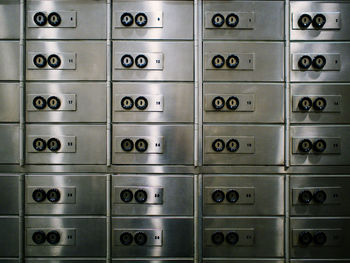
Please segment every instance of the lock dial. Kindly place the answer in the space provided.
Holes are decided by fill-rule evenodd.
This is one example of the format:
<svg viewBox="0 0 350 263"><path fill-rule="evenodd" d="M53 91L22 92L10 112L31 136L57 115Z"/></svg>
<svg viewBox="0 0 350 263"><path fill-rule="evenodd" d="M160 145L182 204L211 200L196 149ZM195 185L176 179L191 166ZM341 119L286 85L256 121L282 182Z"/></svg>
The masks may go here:
<svg viewBox="0 0 350 263"><path fill-rule="evenodd" d="M47 62L46 58L41 54L36 55L33 59L33 62L36 67L40 68L44 68L46 66Z"/></svg>
<svg viewBox="0 0 350 263"><path fill-rule="evenodd" d="M224 66L225 62L225 61L224 57L220 55L215 55L217 56L214 56L212 60L212 64L214 68L222 68Z"/></svg>
<svg viewBox="0 0 350 263"><path fill-rule="evenodd" d="M311 64L312 64L312 60L310 56L304 55L306 56L303 56L299 59L298 64L298 65L301 69L306 70L309 68L310 68Z"/></svg>
<svg viewBox="0 0 350 263"><path fill-rule="evenodd" d="M48 57L48 62L49 66L56 69L57 68L61 65L61 59L55 54L53 54Z"/></svg>
<svg viewBox="0 0 350 263"><path fill-rule="evenodd" d="M225 19L223 15L218 13L219 14L215 14L212 18L212 20L211 20L214 27L222 27L225 22Z"/></svg>
<svg viewBox="0 0 350 263"><path fill-rule="evenodd" d="M134 60L132 56L127 54L127 55L122 56L121 61L122 66L126 68L129 68L133 66L134 62Z"/></svg>
<svg viewBox="0 0 350 263"><path fill-rule="evenodd" d="M127 96L128 97L123 97L121 101L121 107L126 110L127 110L131 109L134 105L133 99L132 98Z"/></svg>
<svg viewBox="0 0 350 263"><path fill-rule="evenodd" d="M48 15L48 22L51 26L56 27L60 25L61 23L61 17L58 13L54 12L53 12Z"/></svg>
<svg viewBox="0 0 350 263"><path fill-rule="evenodd" d="M45 140L44 140L40 138L36 138L33 142L33 147L35 150L40 152L45 150L46 146L46 144Z"/></svg>
<svg viewBox="0 0 350 263"><path fill-rule="evenodd" d="M36 96L33 100L33 105L35 108L40 110L45 108L46 106L46 101L43 97L39 96Z"/></svg>
<svg viewBox="0 0 350 263"><path fill-rule="evenodd" d="M238 56L234 55L230 55L230 57L229 55L226 61L226 64L228 68L233 69L237 68L239 64L239 60Z"/></svg>
<svg viewBox="0 0 350 263"><path fill-rule="evenodd" d="M212 149L216 152L221 152L223 151L225 147L225 143L224 141L220 139L216 139L212 144Z"/></svg>
<svg viewBox="0 0 350 263"><path fill-rule="evenodd" d="M233 28L237 26L239 22L239 17L234 13L232 13L228 15L227 14L226 21L227 26L231 27Z"/></svg>
<svg viewBox="0 0 350 263"><path fill-rule="evenodd" d="M127 13L123 13L120 18L121 23L122 25L127 27L132 25L134 21L134 19L132 15L133 14Z"/></svg>
<svg viewBox="0 0 350 263"><path fill-rule="evenodd" d="M50 96L47 101L48 107L53 110L56 110L60 108L61 104L61 102L59 98L55 96Z"/></svg>
<svg viewBox="0 0 350 263"><path fill-rule="evenodd" d="M303 14L303 16L302 14L298 20L298 24L301 29L306 29L311 25L312 21L312 20L311 16L307 14Z"/></svg>
<svg viewBox="0 0 350 263"><path fill-rule="evenodd" d="M47 18L45 14L41 12L39 12L35 14L33 18L35 24L39 26L44 26L47 22Z"/></svg>
<svg viewBox="0 0 350 263"><path fill-rule="evenodd" d="M135 22L137 26L142 27L146 25L148 21L148 19L146 15L147 14L142 13L138 13L135 17Z"/></svg>

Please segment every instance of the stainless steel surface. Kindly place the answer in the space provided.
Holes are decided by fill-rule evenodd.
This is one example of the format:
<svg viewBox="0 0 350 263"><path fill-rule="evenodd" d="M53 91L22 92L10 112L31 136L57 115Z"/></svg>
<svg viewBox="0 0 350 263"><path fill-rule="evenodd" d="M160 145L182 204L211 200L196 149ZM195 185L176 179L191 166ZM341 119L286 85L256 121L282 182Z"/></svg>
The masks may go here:
<svg viewBox="0 0 350 263"><path fill-rule="evenodd" d="M271 42L223 42L205 41L203 44L203 59L204 81L269 81L282 82L284 77L283 68L284 61L283 52L283 43ZM239 63L237 68L231 69L225 66L216 70L212 64L212 59L217 55L222 55L225 59L232 55L239 57Z"/></svg>
<svg viewBox="0 0 350 263"><path fill-rule="evenodd" d="M121 174L112 176L112 214L116 216L125 215L135 216L150 215L166 215L173 216L180 215L189 216L193 215L193 175L143 175ZM143 203L136 201L136 192L142 190L147 193L147 200ZM132 192L133 196L132 200L127 202L122 199L121 200L122 192L128 190Z"/></svg>
<svg viewBox="0 0 350 263"><path fill-rule="evenodd" d="M0 58L1 56L0 65L0 79L1 81L6 80L11 81L15 80L19 80L19 42L17 41L0 41Z"/></svg>
<svg viewBox="0 0 350 263"><path fill-rule="evenodd" d="M0 3L0 39L19 39L20 27L20 15L19 0L1 0Z"/></svg>
<svg viewBox="0 0 350 263"><path fill-rule="evenodd" d="M66 122L106 122L106 108L100 106L105 104L106 96L105 84L101 83L28 83L26 87L26 122L57 122L61 123ZM60 100L60 107L57 109L48 106L49 98L53 96ZM35 107L35 101L37 97L41 97L45 100L43 109L39 109Z"/></svg>
<svg viewBox="0 0 350 263"><path fill-rule="evenodd" d="M339 124L336 129L336 134L334 131L334 127L325 125L315 125L311 126L291 126L291 138L290 142L292 146L291 153L291 165L345 165L349 164L349 160L350 152L348 151L350 142L349 137L349 127L344 125L340 126ZM326 142L326 148L324 153L317 153L312 151L309 153L301 153L298 148L299 142L304 139L308 139L313 142L321 139Z"/></svg>
<svg viewBox="0 0 350 263"><path fill-rule="evenodd" d="M113 121L116 122L187 122L185 123L193 122L193 84L187 83L113 83ZM138 109L136 106L136 99L140 97L145 97L149 103L146 109ZM133 100L132 108L128 109L123 109L123 100L126 96Z"/></svg>
<svg viewBox="0 0 350 263"><path fill-rule="evenodd" d="M106 250L105 242L104 241L106 237L105 229L106 219L101 217L97 218L71 217L25 217L25 251L26 257L104 257ZM56 231L60 233L61 237L60 241L55 245L50 245L46 240L43 244L37 245L32 240L32 234L37 231L42 231L46 233L52 231Z"/></svg>
<svg viewBox="0 0 350 263"><path fill-rule="evenodd" d="M26 131L27 133L26 161L30 164L106 164L106 155L105 157L106 147L105 140L95 140L95 138L105 138L106 134L106 129L105 125L27 125ZM56 153L46 148L41 152L34 150L34 141L39 138L42 139L46 142L51 138L57 138L61 143L61 147Z"/></svg>
<svg viewBox="0 0 350 263"><path fill-rule="evenodd" d="M193 125L125 125L119 124L121 125L113 125L113 154L112 158L113 164L178 164L189 165L193 163ZM122 151L121 142L126 139L132 140L135 146L131 152ZM148 143L148 147L146 151L140 152L136 150L136 141L140 139L146 140Z"/></svg>
<svg viewBox="0 0 350 263"><path fill-rule="evenodd" d="M0 256L5 258L8 257L18 257L19 253L19 218L14 216L1 216L0 219Z"/></svg>
<svg viewBox="0 0 350 263"><path fill-rule="evenodd" d="M344 2L338 1L333 3L332 1L325 2L319 1L291 1L291 16L292 20L291 35L291 40L307 40L311 41L328 40L349 40L350 29L348 25L349 23L349 19L348 15L350 11L350 6L348 2ZM298 20L302 14L309 14L313 16L319 14L325 15L327 22L321 30L316 30L312 25L305 30L300 29L298 25Z"/></svg>
<svg viewBox="0 0 350 263"><path fill-rule="evenodd" d="M213 260L203 260L203 263L218 263L216 262L223 263L236 263L240 262L247 263L262 263L260 262L269 263L284 263L285 261L277 259L258 259L254 260L248 259L217 259Z"/></svg>
<svg viewBox="0 0 350 263"><path fill-rule="evenodd" d="M251 122L258 123L282 123L284 118L283 111L284 100L283 95L283 85L279 84L251 84L241 83L237 84L227 83L205 83L203 86L204 97L203 114L203 122L220 122L247 123ZM217 96L224 98L227 104L227 100L232 97L236 97L239 101L238 107L233 111L226 106L220 110L216 110L212 105L213 101Z"/></svg>
<svg viewBox="0 0 350 263"><path fill-rule="evenodd" d="M231 165L235 164L246 165L283 165L283 130L282 126L267 125L261 126L248 125L244 126L234 125L226 126L228 125L204 125L203 133L204 139L204 156L203 160L205 165L215 165L222 164ZM214 151L213 144L218 139L224 140L225 146L232 139L238 140L239 146L236 152L231 152L225 149L221 152Z"/></svg>
<svg viewBox="0 0 350 263"><path fill-rule="evenodd" d="M257 176L227 175L203 175L203 214L206 216L217 216L222 215L226 216L269 215L284 215L284 179L282 176L274 175ZM213 198L213 193L218 190L225 193L225 200L218 203ZM238 194L238 198L234 202L230 202L227 197L230 191L236 191Z"/></svg>
<svg viewBox="0 0 350 263"><path fill-rule="evenodd" d="M0 86L0 121L3 122L18 122L19 120L19 107L20 103L19 90L19 85L15 83L1 83Z"/></svg>
<svg viewBox="0 0 350 263"><path fill-rule="evenodd" d="M284 29L283 25L284 21L284 5L283 1L203 1L204 15L203 27L204 33L204 39L214 39L237 40L283 40L284 36ZM232 27L228 26L226 22L220 27L215 27L212 22L213 17L217 14L221 14L226 18L232 13L238 16L238 22L236 26Z"/></svg>
<svg viewBox="0 0 350 263"><path fill-rule="evenodd" d="M291 214L295 216L350 216L350 209L348 205L350 198L349 187L350 181L350 177L346 176L338 176L334 175L328 176L321 176L313 175L303 176L291 176L290 195L290 204ZM313 195L317 197L316 193L322 191L326 194L326 198L323 202L317 201L320 199L314 198L307 205L299 200L299 195L304 191L310 191Z"/></svg>
<svg viewBox="0 0 350 263"><path fill-rule="evenodd" d="M112 260L112 262L125 263L129 262L140 263L154 263L171 262L177 262L188 263L195 262L192 260L180 259L180 258L178 259L171 259L153 260L144 260L130 259L124 260L126 259L116 259Z"/></svg>
<svg viewBox="0 0 350 263"><path fill-rule="evenodd" d="M25 259L25 262L28 263L34 263L38 262L43 263L62 263L66 262L69 263L71 262L76 263L86 263L84 262L93 263L104 263L107 261L103 260L99 260L89 259L87 258L82 260L80 259L71 258L69 259L61 259L63 258L57 259L58 258L52 259L48 259L36 258L34 259Z"/></svg>
<svg viewBox="0 0 350 263"><path fill-rule="evenodd" d="M86 0L64 1L53 1L29 0L27 3L27 19L26 38L29 39L106 39L106 19L102 19L106 16L106 0ZM40 12L46 15L46 17L55 11L61 18L61 23L57 26L53 26L48 22L43 25L37 25L35 22L35 15Z"/></svg>
<svg viewBox="0 0 350 263"><path fill-rule="evenodd" d="M112 248L112 258L123 258L128 257L132 254L135 257L193 257L193 219L189 218L167 218L155 217L151 218L140 217L136 218L112 218L112 231L113 235ZM158 239L159 234L155 236L148 236L146 244L137 246L117 245L120 240L120 234L127 232L142 232L145 230L154 230L161 234L161 238ZM147 245L154 240L157 240L157 245ZM180 228L182 231L178 232ZM185 235L182 233L188 233Z"/></svg>
<svg viewBox="0 0 350 263"><path fill-rule="evenodd" d="M348 257L348 251L350 239L349 238L349 218L292 218L291 220L290 231L294 234L291 234L291 245L290 249L291 253L291 258L344 258L344 259ZM327 238L324 245L316 245L314 242L307 246L301 245L298 239L298 232L308 232L312 234L320 233L324 233Z"/></svg>
<svg viewBox="0 0 350 263"><path fill-rule="evenodd" d="M0 214L3 215L18 215L19 213L19 176L14 174L0 174L0 188L2 189L6 189L6 191L1 191L0 194Z"/></svg>
<svg viewBox="0 0 350 263"><path fill-rule="evenodd" d="M64 174L58 175L44 175L27 175L25 178L25 211L27 215L99 215L105 215L106 211L106 202L105 198L106 194L106 179L105 175L69 175ZM48 195L45 200L38 202L34 200L34 192L39 189L44 191L47 195L51 189L56 189L59 191L60 197L58 201L52 202L48 200Z"/></svg>
<svg viewBox="0 0 350 263"><path fill-rule="evenodd" d="M50 41L27 41L26 46L27 54L26 59L27 67L26 74L27 80L102 80L106 80L106 43L102 41L86 41L82 42L74 41L58 41L54 42ZM40 54L44 55L46 59L53 54L57 54L62 59L62 66L55 69L47 65L43 68L39 68L34 65L34 57Z"/></svg>
<svg viewBox="0 0 350 263"><path fill-rule="evenodd" d="M19 163L19 141L18 143L19 135L19 126L15 124L1 124L0 127L0 163L3 164L14 164Z"/></svg>
<svg viewBox="0 0 350 263"><path fill-rule="evenodd" d="M256 257L283 257L283 237L284 233L283 218L263 217L259 218L257 217L243 218L223 217L219 218L209 217L203 218L203 257L208 258L212 257L217 258L230 258L228 257L237 258L248 257L252 255ZM212 241L212 234L219 232L226 233L233 232L241 233L238 243L234 246L225 242L219 245L215 245Z"/></svg>
<svg viewBox="0 0 350 263"><path fill-rule="evenodd" d="M128 81L132 80L141 81L193 81L193 43L189 42L176 42L126 41L113 41L113 81ZM129 68L123 67L121 61L124 55L130 55L135 61L137 56L141 55L144 54L148 59L148 64L143 68L136 67L136 61L133 66Z"/></svg>
<svg viewBox="0 0 350 263"><path fill-rule="evenodd" d="M128 1L113 0L113 39L164 39L184 39L193 40L193 1L140 1L136 0ZM138 26L136 23L136 15L143 12L147 17L147 23L143 26ZM122 23L122 17L126 12L132 15L134 22L129 26L124 26Z"/></svg>

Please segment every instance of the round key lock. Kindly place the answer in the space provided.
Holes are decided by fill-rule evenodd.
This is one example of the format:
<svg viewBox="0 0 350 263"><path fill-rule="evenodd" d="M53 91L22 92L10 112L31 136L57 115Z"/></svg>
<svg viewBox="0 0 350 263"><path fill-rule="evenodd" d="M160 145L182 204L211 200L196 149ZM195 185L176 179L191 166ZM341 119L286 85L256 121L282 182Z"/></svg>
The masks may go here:
<svg viewBox="0 0 350 263"><path fill-rule="evenodd" d="M313 107L316 111L321 111L325 109L327 105L327 101L323 98L319 97L320 98L317 98L314 100Z"/></svg>
<svg viewBox="0 0 350 263"><path fill-rule="evenodd" d="M312 64L312 60L310 56L305 55L301 57L298 62L298 66L303 70L305 70L309 69Z"/></svg>
<svg viewBox="0 0 350 263"><path fill-rule="evenodd" d="M323 232L319 232L315 233L315 234L313 238L313 240L315 244L320 246L324 245L327 241L327 237L325 233Z"/></svg>
<svg viewBox="0 0 350 263"><path fill-rule="evenodd" d="M225 143L224 141L220 139L216 139L212 144L212 149L216 152L221 152L223 151L225 147Z"/></svg>
<svg viewBox="0 0 350 263"><path fill-rule="evenodd" d="M48 65L53 68L55 69L59 67L60 67L61 63L61 61L60 57L55 54L53 54L49 56L48 59Z"/></svg>
<svg viewBox="0 0 350 263"><path fill-rule="evenodd" d="M133 194L131 190L127 189L123 190L122 190L120 194L120 197L122 201L127 203L132 201L133 197Z"/></svg>
<svg viewBox="0 0 350 263"><path fill-rule="evenodd" d="M226 64L228 68L233 69L237 68L239 64L239 60L238 56L234 55L229 55L226 60Z"/></svg>
<svg viewBox="0 0 350 263"><path fill-rule="evenodd" d="M226 102L226 107L231 110L236 110L239 106L239 99L237 97L233 96L232 96L228 98Z"/></svg>
<svg viewBox="0 0 350 263"><path fill-rule="evenodd" d="M145 68L148 64L148 60L146 56L144 55L138 55L135 60L136 66L139 68Z"/></svg>
<svg viewBox="0 0 350 263"><path fill-rule="evenodd" d="M37 189L33 191L32 196L32 197L34 201L39 203L44 201L46 198L46 192L42 189Z"/></svg>
<svg viewBox="0 0 350 263"><path fill-rule="evenodd" d="M223 233L221 232L216 232L212 234L211 238L212 242L216 245L220 245L224 242L225 238Z"/></svg>
<svg viewBox="0 0 350 263"><path fill-rule="evenodd" d="M141 189L142 190L137 190L135 193L135 198L136 202L141 203L145 203L147 200L147 192Z"/></svg>
<svg viewBox="0 0 350 263"><path fill-rule="evenodd" d="M214 68L222 68L224 66L225 62L225 61L224 57L220 55L215 55L217 56L214 56L212 60L212 64Z"/></svg>
<svg viewBox="0 0 350 263"><path fill-rule="evenodd" d="M239 22L239 17L234 13L230 13L232 14L227 15L226 20L226 25L229 27L233 28L237 26Z"/></svg>
<svg viewBox="0 0 350 263"><path fill-rule="evenodd" d="M146 140L144 139L138 139L135 144L135 147L138 152L145 152L147 149L148 148L148 144Z"/></svg>
<svg viewBox="0 0 350 263"><path fill-rule="evenodd" d="M147 242L147 236L146 234L142 232L139 232L135 234L134 239L134 240L137 245L142 246L146 244Z"/></svg>
<svg viewBox="0 0 350 263"><path fill-rule="evenodd" d="M120 21L122 25L127 27L132 25L134 21L134 19L131 13L126 13L128 12L124 13L123 13L120 18Z"/></svg>
<svg viewBox="0 0 350 263"><path fill-rule="evenodd" d="M45 108L46 106L46 101L43 97L39 96L36 96L33 100L33 105L36 109L41 110Z"/></svg>
<svg viewBox="0 0 350 263"><path fill-rule="evenodd" d="M212 194L212 198L214 202L219 203L223 202L225 198L225 195L223 191L219 190L215 190Z"/></svg>
<svg viewBox="0 0 350 263"><path fill-rule="evenodd" d="M298 26L302 29L306 29L311 25L312 21L312 19L310 15L306 14L303 14L299 17L298 22Z"/></svg>
<svg viewBox="0 0 350 263"><path fill-rule="evenodd" d="M35 14L33 18L34 22L37 26L43 26L47 23L47 19L46 15L42 12L38 12L36 13Z"/></svg>
<svg viewBox="0 0 350 263"><path fill-rule="evenodd" d="M318 30L323 28L327 21L326 17L322 14L319 14L315 15L312 21L312 24L314 28Z"/></svg>
<svg viewBox="0 0 350 263"><path fill-rule="evenodd" d="M61 147L61 144L59 140L55 138L50 138L47 143L47 146L50 151L55 152L59 151Z"/></svg>
<svg viewBox="0 0 350 263"><path fill-rule="evenodd" d="M148 18L147 18L146 14L142 13L138 13L135 17L135 21L136 25L140 27L144 27L147 23L148 22Z"/></svg>
<svg viewBox="0 0 350 263"><path fill-rule="evenodd" d="M318 153L321 153L325 151L327 147L327 145L325 141L321 139L319 139L315 141L313 145L313 150Z"/></svg>
<svg viewBox="0 0 350 263"><path fill-rule="evenodd" d="M324 56L320 55L319 55L315 57L312 62L312 66L316 69L319 70L323 69L326 64L326 58Z"/></svg>
<svg viewBox="0 0 350 263"><path fill-rule="evenodd" d="M226 235L226 239L225 237L227 243L233 246L237 244L239 240L239 235L235 232L230 232Z"/></svg>
<svg viewBox="0 0 350 263"><path fill-rule="evenodd" d="M59 190L54 188L52 189L50 189L47 193L47 198L49 202L53 203L57 203L60 199L61 195Z"/></svg>
<svg viewBox="0 0 350 263"><path fill-rule="evenodd" d="M301 99L300 100L298 104L298 108L303 111L309 111L311 109L312 105L312 100L308 97L304 97Z"/></svg>
<svg viewBox="0 0 350 263"><path fill-rule="evenodd" d="M121 244L125 245L126 246L130 245L133 241L133 237L131 233L127 232L125 232L120 235L120 240Z"/></svg>
<svg viewBox="0 0 350 263"><path fill-rule="evenodd" d="M213 108L217 110L221 110L225 105L225 101L224 98L220 97L222 96L218 96L216 97L212 100L212 104Z"/></svg>
<svg viewBox="0 0 350 263"><path fill-rule="evenodd" d="M59 243L60 239L60 235L57 231L53 230L54 231L51 231L47 234L46 239L49 244L53 245L57 245Z"/></svg>
<svg viewBox="0 0 350 263"><path fill-rule="evenodd" d="M239 193L237 191L233 190L229 190L226 194L226 198L228 202L232 203L236 203L239 199Z"/></svg>
<svg viewBox="0 0 350 263"><path fill-rule="evenodd" d="M53 12L48 15L48 22L51 26L56 27L60 25L61 23L61 17L58 13L54 12Z"/></svg>
<svg viewBox="0 0 350 263"><path fill-rule="evenodd" d="M304 204L308 204L312 201L313 197L312 193L308 190L305 190L300 193L298 199L299 197L299 202L303 203Z"/></svg>
<svg viewBox="0 0 350 263"><path fill-rule="evenodd" d="M237 142L239 141L235 139L231 139L227 142L226 147L229 152L237 152L240 146L239 142Z"/></svg>
<svg viewBox="0 0 350 263"><path fill-rule="evenodd" d="M319 190L315 192L313 196L314 201L319 204L323 204L326 200L327 199L327 195L325 191L321 190Z"/></svg>
<svg viewBox="0 0 350 263"><path fill-rule="evenodd" d="M32 234L32 240L35 244L39 245L44 243L46 239L46 236L44 232L42 231L37 231Z"/></svg>
<svg viewBox="0 0 350 263"><path fill-rule="evenodd" d="M312 142L308 139L302 139L304 140L300 141L298 148L300 152L305 153L307 153L311 151L312 147Z"/></svg>
<svg viewBox="0 0 350 263"><path fill-rule="evenodd" d="M61 102L59 98L55 96L50 96L47 100L47 104L50 109L55 110L59 109L61 105Z"/></svg>
<svg viewBox="0 0 350 263"><path fill-rule="evenodd" d="M222 27L225 22L225 19L223 15L218 13L219 14L215 14L212 18L212 20L211 20L214 27Z"/></svg>
<svg viewBox="0 0 350 263"><path fill-rule="evenodd" d="M44 140L40 138L36 138L33 142L33 147L35 150L40 152L45 150L46 148L46 144L45 140Z"/></svg>
<svg viewBox="0 0 350 263"><path fill-rule="evenodd" d="M37 54L39 55L34 56L33 61L34 65L39 68L43 68L47 65L47 61L45 57L41 54Z"/></svg>
<svg viewBox="0 0 350 263"><path fill-rule="evenodd" d="M132 67L134 63L134 60L132 56L130 55L123 55L121 59L121 63L123 67L128 68Z"/></svg>
<svg viewBox="0 0 350 263"><path fill-rule="evenodd" d="M121 147L123 151L128 152L132 151L134 147L134 144L132 140L130 139L123 139L121 142Z"/></svg>
<svg viewBox="0 0 350 263"><path fill-rule="evenodd" d="M148 106L148 102L147 98L146 98L142 96L138 97L135 101L135 105L137 109L141 110L145 110Z"/></svg>
<svg viewBox="0 0 350 263"><path fill-rule="evenodd" d="M299 243L303 246L308 246L313 240L312 234L310 232L304 231L299 234Z"/></svg>
<svg viewBox="0 0 350 263"><path fill-rule="evenodd" d="M128 110L132 108L133 108L134 104L134 102L132 98L127 96L125 97L123 97L121 101L121 106L123 109Z"/></svg>

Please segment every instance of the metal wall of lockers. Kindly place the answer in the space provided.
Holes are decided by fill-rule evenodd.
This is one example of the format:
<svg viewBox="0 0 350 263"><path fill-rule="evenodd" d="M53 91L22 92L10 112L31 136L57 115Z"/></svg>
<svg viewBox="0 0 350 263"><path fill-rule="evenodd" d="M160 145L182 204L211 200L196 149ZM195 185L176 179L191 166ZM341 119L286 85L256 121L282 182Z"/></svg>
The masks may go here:
<svg viewBox="0 0 350 263"><path fill-rule="evenodd" d="M56 263L130 262L307 263L350 263L350 1L332 0L305 1L251 0L209 1L203 0L0 0L0 262Z"/></svg>

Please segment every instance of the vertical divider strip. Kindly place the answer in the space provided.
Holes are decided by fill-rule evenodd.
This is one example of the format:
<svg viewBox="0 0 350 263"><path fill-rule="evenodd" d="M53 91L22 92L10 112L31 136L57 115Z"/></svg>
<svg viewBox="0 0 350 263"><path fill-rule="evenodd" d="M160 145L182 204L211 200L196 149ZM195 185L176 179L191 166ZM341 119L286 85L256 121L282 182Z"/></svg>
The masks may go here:
<svg viewBox="0 0 350 263"><path fill-rule="evenodd" d="M111 244L112 246L111 233L112 229L111 228L111 174L107 174L106 177L106 229L107 233L106 236L107 241L106 248L106 263L111 262Z"/></svg>
<svg viewBox="0 0 350 263"><path fill-rule="evenodd" d="M25 69L26 65L25 58L25 25L26 27L25 18L26 18L25 11L26 6L25 5L25 0L20 0L20 35L19 44L20 48L19 53L20 51L19 61L19 87L20 95L19 93L20 99L20 114L19 119L20 117L19 130L19 160L20 166L24 166L25 160L24 161L25 156L24 152L25 148L24 143L25 145L25 87Z"/></svg>
<svg viewBox="0 0 350 263"><path fill-rule="evenodd" d="M24 232L25 226L24 216L24 212L25 206L24 208L25 202L24 194L25 190L24 187L25 181L25 177L24 173L19 175L18 192L18 198L19 218L19 262L24 262L24 248L25 236Z"/></svg>
<svg viewBox="0 0 350 263"><path fill-rule="evenodd" d="M202 150L203 152L202 140L203 118L202 120L203 98L202 94L203 92L203 71L202 54L203 32L202 28L203 14L202 7L203 9L203 0L198 0L198 18L197 16L198 22L198 52L199 56L198 61L198 66L197 70L198 76L198 102L199 110L198 114L199 122L199 138L198 136L199 144L199 166L202 166L202 155L203 157Z"/></svg>
<svg viewBox="0 0 350 263"><path fill-rule="evenodd" d="M289 189L290 179L289 174L286 174L285 177L285 219L285 227L284 225L285 231L285 242L284 240L285 248L285 260L286 262L290 262L289 249L289 224L290 220L289 207Z"/></svg>
<svg viewBox="0 0 350 263"><path fill-rule="evenodd" d="M107 166L111 166L111 149L112 141L111 128L112 130L111 124L112 102L112 86L111 82L112 68L112 46L111 39L112 21L111 23L112 15L112 7L111 0L107 0L107 29L106 36L107 34L106 40L107 44L106 49L107 68L106 66L107 73L106 80L106 101L107 99L106 107L107 105L106 114L107 119L106 117L107 141L107 153L106 160Z"/></svg>
<svg viewBox="0 0 350 263"><path fill-rule="evenodd" d="M198 167L198 163L199 137L199 120L198 122L199 116L199 109L200 111L199 104L199 66L200 56L201 58L199 51L199 36L200 32L198 22L199 24L199 0L194 0L194 167Z"/></svg>
<svg viewBox="0 0 350 263"><path fill-rule="evenodd" d="M290 2L289 0L285 0L285 98L285 109L284 107L285 115L285 167L287 170L290 165L290 158L289 154L290 150L289 138L290 134Z"/></svg>

